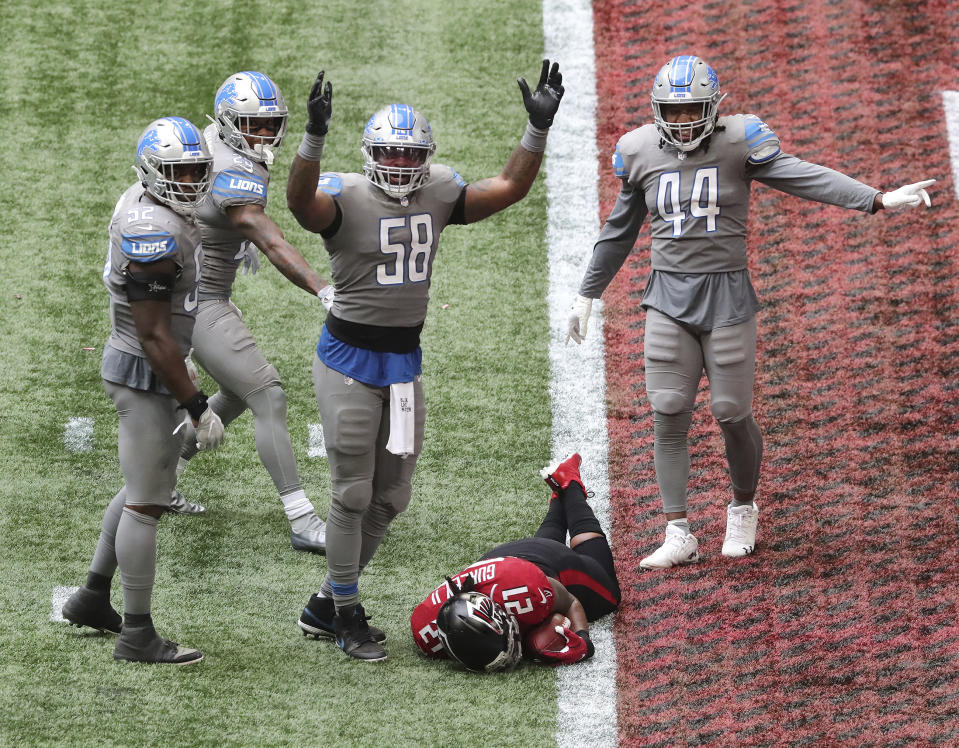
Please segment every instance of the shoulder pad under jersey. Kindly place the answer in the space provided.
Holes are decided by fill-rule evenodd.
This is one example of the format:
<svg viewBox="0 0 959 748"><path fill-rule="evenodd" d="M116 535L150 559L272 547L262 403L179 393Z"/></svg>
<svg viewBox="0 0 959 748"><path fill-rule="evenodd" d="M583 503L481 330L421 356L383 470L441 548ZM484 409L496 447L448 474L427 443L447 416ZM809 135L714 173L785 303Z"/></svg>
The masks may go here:
<svg viewBox="0 0 959 748"><path fill-rule="evenodd" d="M769 161L776 157L781 151L779 137L758 117L751 114L743 115L745 143L749 151L748 162L752 164L761 164Z"/></svg>
<svg viewBox="0 0 959 748"><path fill-rule="evenodd" d="M432 164L430 168L430 178L426 185L442 185L443 183L450 182L456 186L458 190L468 185L467 182L452 168L444 164Z"/></svg>
<svg viewBox="0 0 959 748"><path fill-rule="evenodd" d="M617 144L611 159L612 167L616 178L625 179L630 175L630 165L637 155L646 148L657 145L660 137L654 125L647 124L630 131L621 136Z"/></svg>
<svg viewBox="0 0 959 748"><path fill-rule="evenodd" d="M317 185L317 189L332 196L336 196L342 194L343 184L342 179L339 174L327 172L320 174Z"/></svg>

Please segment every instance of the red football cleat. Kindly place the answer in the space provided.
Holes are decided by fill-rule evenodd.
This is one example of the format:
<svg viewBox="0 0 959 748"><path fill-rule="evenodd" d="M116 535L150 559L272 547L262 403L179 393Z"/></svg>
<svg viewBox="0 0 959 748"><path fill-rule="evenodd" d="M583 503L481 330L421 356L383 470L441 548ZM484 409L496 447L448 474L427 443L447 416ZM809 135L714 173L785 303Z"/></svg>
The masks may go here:
<svg viewBox="0 0 959 748"><path fill-rule="evenodd" d="M558 491L567 489L571 482L575 482L587 493L578 469L581 463L581 457L578 453L574 453L562 461L552 464L542 469L540 473L546 483L553 490L551 500L557 497Z"/></svg>

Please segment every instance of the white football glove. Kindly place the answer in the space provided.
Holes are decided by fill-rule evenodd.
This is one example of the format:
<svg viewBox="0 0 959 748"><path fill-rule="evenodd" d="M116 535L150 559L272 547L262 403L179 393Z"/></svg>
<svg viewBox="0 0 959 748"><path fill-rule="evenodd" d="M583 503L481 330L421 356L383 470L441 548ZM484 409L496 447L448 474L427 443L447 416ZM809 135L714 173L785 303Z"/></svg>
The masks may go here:
<svg viewBox="0 0 959 748"><path fill-rule="evenodd" d="M937 180L929 179L903 186L894 191L882 194L882 204L885 209L895 209L905 207L917 207L924 203L928 208L932 205L928 194L925 189Z"/></svg>
<svg viewBox="0 0 959 748"><path fill-rule="evenodd" d="M199 380L199 374L196 366L191 357L192 355L193 349L191 348L187 356L185 357L184 362L189 377L195 388L200 389Z"/></svg>
<svg viewBox="0 0 959 748"><path fill-rule="evenodd" d="M200 450L212 450L219 446L222 442L224 438L225 430L221 420L213 410L208 406L201 415L195 428L197 447Z"/></svg>
<svg viewBox="0 0 959 748"><path fill-rule="evenodd" d="M245 252L242 257L242 262L241 273L244 275L251 274L256 274L260 267L259 254L259 250L256 245L248 241L246 243Z"/></svg>
<svg viewBox="0 0 959 748"><path fill-rule="evenodd" d="M328 285L317 292L317 296L320 298L321 302L326 310L330 311L334 301L335 289L332 285Z"/></svg>
<svg viewBox="0 0 959 748"><path fill-rule="evenodd" d="M568 319L568 328L566 340L567 346L570 339L574 340L577 344L581 344L585 337L587 332L588 321L593 299L577 295L576 299L572 305Z"/></svg>

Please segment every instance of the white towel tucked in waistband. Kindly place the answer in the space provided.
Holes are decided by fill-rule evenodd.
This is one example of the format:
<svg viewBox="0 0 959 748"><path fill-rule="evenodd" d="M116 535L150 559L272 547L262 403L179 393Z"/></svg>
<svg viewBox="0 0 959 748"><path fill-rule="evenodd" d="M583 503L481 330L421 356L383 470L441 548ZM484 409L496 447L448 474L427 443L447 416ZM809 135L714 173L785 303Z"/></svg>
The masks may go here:
<svg viewBox="0 0 959 748"><path fill-rule="evenodd" d="M414 413L414 382L405 382L390 384L390 430L389 439L386 447L388 451L401 457L405 458L414 453L415 424Z"/></svg>

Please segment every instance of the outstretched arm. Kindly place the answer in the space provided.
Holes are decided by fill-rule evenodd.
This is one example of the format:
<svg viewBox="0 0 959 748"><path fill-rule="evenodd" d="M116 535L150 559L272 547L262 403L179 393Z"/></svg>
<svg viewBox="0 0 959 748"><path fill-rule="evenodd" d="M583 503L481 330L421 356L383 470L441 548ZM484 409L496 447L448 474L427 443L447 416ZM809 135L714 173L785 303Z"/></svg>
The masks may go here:
<svg viewBox="0 0 959 748"><path fill-rule="evenodd" d="M318 295L327 285L326 281L311 267L299 251L285 239L281 229L265 212L262 206L257 204L246 204L227 208L227 213L234 227L266 255L272 264L289 280L312 295Z"/></svg>
<svg viewBox="0 0 959 748"><path fill-rule="evenodd" d="M303 228L318 234L335 220L336 208L332 197L316 188L320 173L320 162L332 112L332 85L327 81L324 87L324 71L320 71L308 97L308 121L305 135L291 165L287 186L287 203L290 210Z"/></svg>
<svg viewBox="0 0 959 748"><path fill-rule="evenodd" d="M558 63L551 63L548 59L543 61L541 75L536 89L531 93L524 78L517 79L529 117L529 123L520 144L515 148L503 170L498 176L470 184L467 190L464 208L464 216L467 223L479 221L521 200L528 192L539 171L547 134L564 93Z"/></svg>

